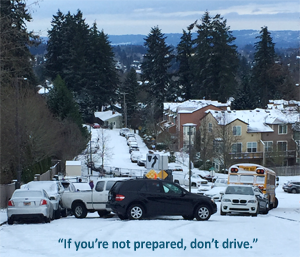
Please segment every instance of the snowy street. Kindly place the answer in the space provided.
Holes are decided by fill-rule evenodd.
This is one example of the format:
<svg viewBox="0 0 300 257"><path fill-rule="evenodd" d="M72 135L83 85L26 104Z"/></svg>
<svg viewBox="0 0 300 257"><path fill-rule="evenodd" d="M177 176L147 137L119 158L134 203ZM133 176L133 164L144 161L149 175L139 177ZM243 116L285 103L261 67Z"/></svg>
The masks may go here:
<svg viewBox="0 0 300 257"><path fill-rule="evenodd" d="M210 221L188 221L179 216L173 217L160 217L137 221L121 221L118 217L100 218L96 212L88 215L86 219L77 219L73 216L52 221L48 224L34 223L9 225L5 224L0 227L0 256L8 257L13 256L32 257L45 256L49 257L66 256L153 256L157 257L164 256L207 256L211 257L218 256L241 256L245 257L260 256L268 257L285 256L293 257L299 256L300 250L300 194L293 194L285 193L282 189L282 184L291 179L300 179L300 176L294 177L281 177L276 192L279 203L278 208L270 210L266 216L260 214L256 217L231 215L221 216L218 202L218 212L210 217ZM115 154L104 164L110 166L141 169L135 163L131 163L125 138L119 136L118 130L106 130L110 138L109 144ZM147 150L139 137L138 142L142 152L146 154ZM7 219L4 209L0 213L1 223ZM93 138L97 141L97 130L93 130Z"/></svg>

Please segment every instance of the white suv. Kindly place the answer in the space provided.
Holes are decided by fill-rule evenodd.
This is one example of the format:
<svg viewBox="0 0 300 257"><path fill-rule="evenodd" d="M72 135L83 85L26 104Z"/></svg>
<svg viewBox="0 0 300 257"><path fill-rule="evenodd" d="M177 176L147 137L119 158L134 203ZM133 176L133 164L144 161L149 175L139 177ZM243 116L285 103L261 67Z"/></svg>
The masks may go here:
<svg viewBox="0 0 300 257"><path fill-rule="evenodd" d="M222 198L221 203L220 214L222 215L226 215L226 213L236 212L241 213L247 213L253 216L257 216L259 209L258 201L252 186L248 185L228 185Z"/></svg>

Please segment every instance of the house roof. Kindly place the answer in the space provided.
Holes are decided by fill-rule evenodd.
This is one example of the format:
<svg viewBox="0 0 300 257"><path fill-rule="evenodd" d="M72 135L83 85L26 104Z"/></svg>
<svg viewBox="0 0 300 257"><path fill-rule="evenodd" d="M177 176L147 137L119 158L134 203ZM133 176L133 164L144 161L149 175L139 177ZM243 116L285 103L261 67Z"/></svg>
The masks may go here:
<svg viewBox="0 0 300 257"><path fill-rule="evenodd" d="M114 111L108 110L110 111L96 112L95 111L94 115L97 119L98 118L103 121L106 121L116 117L122 116L123 115L119 113Z"/></svg>
<svg viewBox="0 0 300 257"><path fill-rule="evenodd" d="M169 110L173 112L184 113L192 113L207 106L212 105L218 107L227 107L231 105L231 102L229 101L226 103L222 103L217 101L209 100L186 100L188 101L180 102L181 103L173 102L165 102L164 105L164 110Z"/></svg>
<svg viewBox="0 0 300 257"><path fill-rule="evenodd" d="M258 109L253 110L243 110L223 111L207 110L206 113L211 113L212 115L217 121L219 125L227 125L236 120L240 120L248 125L247 131L251 133L252 132L274 132L270 125L283 124L292 124L300 120L300 114L296 111L290 111L275 109Z"/></svg>

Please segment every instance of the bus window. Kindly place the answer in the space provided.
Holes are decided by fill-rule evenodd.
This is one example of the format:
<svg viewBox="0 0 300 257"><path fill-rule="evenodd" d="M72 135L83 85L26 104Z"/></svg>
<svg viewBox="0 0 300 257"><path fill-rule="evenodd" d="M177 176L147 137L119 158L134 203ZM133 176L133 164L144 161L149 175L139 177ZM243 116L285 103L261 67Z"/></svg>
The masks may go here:
<svg viewBox="0 0 300 257"><path fill-rule="evenodd" d="M230 175L229 178L230 183L238 182L238 176L236 175Z"/></svg>
<svg viewBox="0 0 300 257"><path fill-rule="evenodd" d="M254 176L252 175L241 175L240 178L240 182L243 183L249 183L253 184L254 178Z"/></svg>
<svg viewBox="0 0 300 257"><path fill-rule="evenodd" d="M259 184L264 184L265 178L264 176L256 176L256 183Z"/></svg>

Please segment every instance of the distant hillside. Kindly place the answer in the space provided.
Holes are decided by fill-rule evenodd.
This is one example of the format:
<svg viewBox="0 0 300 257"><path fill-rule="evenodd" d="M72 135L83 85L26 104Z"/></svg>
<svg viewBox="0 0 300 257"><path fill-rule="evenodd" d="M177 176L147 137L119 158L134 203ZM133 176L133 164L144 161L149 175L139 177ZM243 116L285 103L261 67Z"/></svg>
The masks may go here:
<svg viewBox="0 0 300 257"><path fill-rule="evenodd" d="M275 48L287 48L291 47L292 48L299 47L300 36L298 31L271 31L271 37L273 38L273 42L276 44ZM256 37L259 35L259 31L253 30L235 30L231 32L236 38L235 44L239 47L242 47L248 44L253 44L257 41ZM126 44L139 45L143 45L147 36L148 35L109 35L109 39L113 45L122 45ZM165 33L167 44L176 46L180 41L182 34L178 33Z"/></svg>

